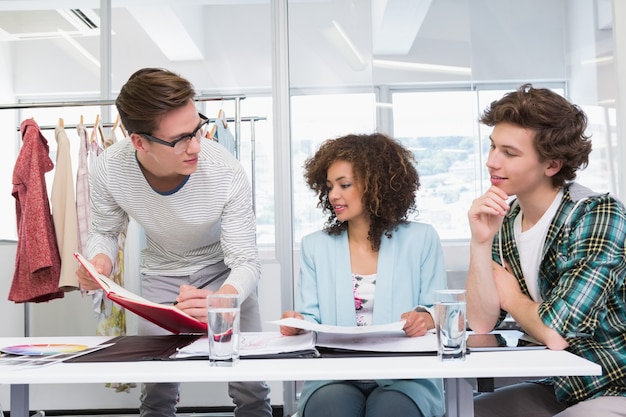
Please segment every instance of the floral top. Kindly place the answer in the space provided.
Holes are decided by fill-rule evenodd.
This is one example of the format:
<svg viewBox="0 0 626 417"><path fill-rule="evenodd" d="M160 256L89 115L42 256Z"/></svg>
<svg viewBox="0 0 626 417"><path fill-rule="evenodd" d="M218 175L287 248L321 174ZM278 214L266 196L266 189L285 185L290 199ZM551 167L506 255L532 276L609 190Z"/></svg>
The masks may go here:
<svg viewBox="0 0 626 417"><path fill-rule="evenodd" d="M366 326L371 324L373 316L374 301L374 297L376 282L376 274L364 275L353 274L352 273L354 301L357 321L357 326Z"/></svg>

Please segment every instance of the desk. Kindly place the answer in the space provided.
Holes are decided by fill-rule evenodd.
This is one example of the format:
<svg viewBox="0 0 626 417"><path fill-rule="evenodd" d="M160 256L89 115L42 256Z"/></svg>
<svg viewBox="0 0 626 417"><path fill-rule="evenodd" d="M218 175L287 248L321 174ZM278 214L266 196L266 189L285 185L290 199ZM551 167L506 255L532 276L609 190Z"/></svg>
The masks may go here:
<svg viewBox="0 0 626 417"><path fill-rule="evenodd" d="M477 352L468 355L464 362L441 362L433 356L357 358L277 359L243 359L234 367L211 367L208 361L195 360L130 362L118 363L63 363L31 369L18 369L7 366L0 367L0 384L11 384L11 417L28 417L28 384L65 384L106 383L114 380L130 382L166 382L170 381L189 382L267 381L321 380L443 378L446 386L447 417L473 416L472 389L463 378L492 377L525 377L589 375L601 375L601 366L564 351L528 350L527 351ZM105 341L107 337L57 337L51 338L32 337L28 338L0 338L0 346L37 343L81 343L92 345Z"/></svg>

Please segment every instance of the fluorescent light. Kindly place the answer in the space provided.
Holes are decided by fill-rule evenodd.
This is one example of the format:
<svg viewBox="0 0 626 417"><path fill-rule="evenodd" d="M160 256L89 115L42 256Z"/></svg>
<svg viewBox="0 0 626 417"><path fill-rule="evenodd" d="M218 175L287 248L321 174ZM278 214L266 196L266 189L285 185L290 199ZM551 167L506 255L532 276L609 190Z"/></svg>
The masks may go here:
<svg viewBox="0 0 626 417"><path fill-rule="evenodd" d="M613 56L607 56L603 57L597 57L592 59L581 61L582 66L583 65L596 64L604 64L613 62L614 58Z"/></svg>
<svg viewBox="0 0 626 417"><path fill-rule="evenodd" d="M367 63L363 58L358 50L338 22L332 21L333 26L322 29L322 33L327 39L345 58L352 69L356 71L362 71L367 67Z"/></svg>
<svg viewBox="0 0 626 417"><path fill-rule="evenodd" d="M100 61L96 58L88 51L74 39L70 36L63 30L59 30L58 33L79 52L89 61L93 63L96 67L100 68Z"/></svg>
<svg viewBox="0 0 626 417"><path fill-rule="evenodd" d="M449 73L463 75L471 75L471 68L467 67L461 67L441 65L417 63L385 60L374 59L372 62L374 67L412 71L430 72L445 73Z"/></svg>

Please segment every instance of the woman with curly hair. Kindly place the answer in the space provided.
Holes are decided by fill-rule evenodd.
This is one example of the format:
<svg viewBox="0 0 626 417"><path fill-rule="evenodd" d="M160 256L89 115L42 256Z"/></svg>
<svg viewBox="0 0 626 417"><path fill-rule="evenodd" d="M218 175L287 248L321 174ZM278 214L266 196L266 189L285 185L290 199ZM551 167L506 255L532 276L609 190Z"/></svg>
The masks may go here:
<svg viewBox="0 0 626 417"><path fill-rule="evenodd" d="M404 331L411 337L421 336L434 327L433 315L434 291L445 287L445 271L442 249L438 235L431 225L410 221L408 216L415 211L415 196L420 184L413 154L395 140L382 134L349 135L326 141L313 156L305 162L305 178L308 185L318 196L318 205L329 216L323 230L304 237L301 244L300 275L294 310L285 312L282 317L293 317L328 325L351 326L364 326L405 320ZM413 380L341 381L306 381L298 405L299 415L304 417L417 416L429 417L442 415L444 411L442 381L438 379ZM287 336L297 334L300 329L282 326L280 331Z"/></svg>

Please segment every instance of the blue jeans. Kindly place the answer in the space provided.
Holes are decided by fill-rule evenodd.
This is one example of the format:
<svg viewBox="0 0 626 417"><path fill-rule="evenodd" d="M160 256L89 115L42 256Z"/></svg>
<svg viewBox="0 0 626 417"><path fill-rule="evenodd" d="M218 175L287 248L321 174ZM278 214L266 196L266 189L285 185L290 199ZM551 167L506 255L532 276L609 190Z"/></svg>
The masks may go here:
<svg viewBox="0 0 626 417"><path fill-rule="evenodd" d="M190 276L171 277L153 276L142 275L142 296L152 301L160 303L170 303L174 301L181 283L197 286L223 271L226 267L222 262L202 269ZM270 388L264 381L253 381L251 382L229 382L228 387L228 393L235 405L235 417L272 417L272 411L269 398ZM180 383L156 383L142 384L140 417L175 417ZM246 332L261 331L261 322L257 296L254 292L241 304L241 330ZM139 334L169 334L165 330L145 320L141 320L139 326ZM224 283L225 277L210 284L206 289L216 291Z"/></svg>
<svg viewBox="0 0 626 417"><path fill-rule="evenodd" d="M339 381L324 386L312 393L303 411L303 417L423 417L417 405L406 395L398 391L381 388L374 382Z"/></svg>

